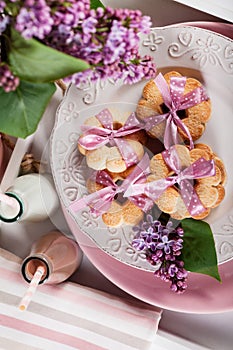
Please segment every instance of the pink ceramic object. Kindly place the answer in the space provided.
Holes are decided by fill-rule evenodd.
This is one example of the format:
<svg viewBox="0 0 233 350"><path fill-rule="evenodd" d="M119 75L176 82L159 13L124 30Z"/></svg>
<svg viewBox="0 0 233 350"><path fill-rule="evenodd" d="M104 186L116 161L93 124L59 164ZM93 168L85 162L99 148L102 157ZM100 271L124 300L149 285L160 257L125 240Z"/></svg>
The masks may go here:
<svg viewBox="0 0 233 350"><path fill-rule="evenodd" d="M88 258L99 271L103 273L106 277L120 288L137 298L153 305L166 309L183 312L192 313L213 313L233 310L233 300L232 296L233 286L233 261L220 265L219 270L222 281L221 284L214 279L208 276L195 273L190 273L188 279L188 289L183 295L177 295L170 291L168 284L155 277L152 272L144 271L123 263L116 259L105 253L94 244L90 238L89 238L80 231L75 223L64 209L64 214L68 223L80 246Z"/></svg>

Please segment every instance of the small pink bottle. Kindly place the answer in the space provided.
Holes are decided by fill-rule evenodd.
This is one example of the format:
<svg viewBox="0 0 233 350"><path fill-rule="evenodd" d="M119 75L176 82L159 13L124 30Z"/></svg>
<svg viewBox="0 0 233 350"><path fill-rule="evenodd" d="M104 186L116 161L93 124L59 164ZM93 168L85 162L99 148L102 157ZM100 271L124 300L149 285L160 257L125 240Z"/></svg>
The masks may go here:
<svg viewBox="0 0 233 350"><path fill-rule="evenodd" d="M43 266L45 270L39 283L40 284L46 283L47 284L57 284L67 279L77 270L81 263L83 254L78 244L73 240L67 237L59 231L54 230L44 235L32 245L32 247L29 256L26 257L22 263L21 268L22 275L25 280L30 283L38 267Z"/></svg>

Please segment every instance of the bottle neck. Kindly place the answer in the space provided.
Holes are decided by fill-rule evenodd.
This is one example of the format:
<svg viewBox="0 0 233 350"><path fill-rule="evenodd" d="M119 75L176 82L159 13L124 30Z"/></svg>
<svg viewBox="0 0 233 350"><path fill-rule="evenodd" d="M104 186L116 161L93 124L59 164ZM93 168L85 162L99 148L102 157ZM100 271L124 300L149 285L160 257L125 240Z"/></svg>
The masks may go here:
<svg viewBox="0 0 233 350"><path fill-rule="evenodd" d="M24 210L23 208L23 204L22 202L16 194L10 192L6 192L5 195L13 199L12 203L14 203L11 205L2 201L0 201L0 221L2 221L8 223L17 222L15 221L19 220L22 215Z"/></svg>
<svg viewBox="0 0 233 350"><path fill-rule="evenodd" d="M39 266L43 266L45 270L45 271L39 283L39 284L43 284L49 277L52 271L49 262L42 256L35 254L35 255L27 257L23 262L21 268L21 272L24 279L29 283L30 283L36 271Z"/></svg>

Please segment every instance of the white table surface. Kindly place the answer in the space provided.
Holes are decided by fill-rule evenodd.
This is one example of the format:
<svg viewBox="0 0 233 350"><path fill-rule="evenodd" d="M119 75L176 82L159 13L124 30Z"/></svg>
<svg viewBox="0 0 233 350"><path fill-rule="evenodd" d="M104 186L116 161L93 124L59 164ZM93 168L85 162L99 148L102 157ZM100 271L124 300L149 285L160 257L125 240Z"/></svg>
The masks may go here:
<svg viewBox="0 0 233 350"><path fill-rule="evenodd" d="M151 350L174 349L179 350L192 349L196 350L200 349L233 350L233 311L215 314L190 314L165 310L164 309L157 336ZM151 15L155 26L161 26L180 22L193 21L221 21L223 20L191 8L171 0L146 0L142 1L130 0L126 1L122 0L112 1L103 0L104 4L114 7L119 7L140 8L146 13ZM33 241L44 232L46 232L54 225L48 221L36 226L32 225L18 225L16 230L13 223L13 225L2 224L0 234L0 246L22 257L26 256ZM81 267L72 277L73 281L118 295L125 295L125 292L121 290L107 279L84 257ZM53 98L52 102L47 110L35 136L31 151L35 153L36 158L40 157L44 150L44 144L41 139L47 140L53 125L53 116L62 95L58 91ZM63 225L65 230L67 225L63 222L61 216L58 226ZM46 128L43 126L46 122Z"/></svg>

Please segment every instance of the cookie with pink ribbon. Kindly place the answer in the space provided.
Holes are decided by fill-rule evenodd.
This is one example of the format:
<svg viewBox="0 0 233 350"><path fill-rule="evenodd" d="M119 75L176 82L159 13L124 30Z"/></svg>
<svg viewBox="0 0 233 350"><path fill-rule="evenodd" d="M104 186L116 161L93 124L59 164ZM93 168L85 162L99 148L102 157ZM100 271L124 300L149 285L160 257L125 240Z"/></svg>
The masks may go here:
<svg viewBox="0 0 233 350"><path fill-rule="evenodd" d="M128 114L118 112L112 113L108 108L102 110L96 115L87 119L84 125L81 126L82 133L78 141L78 148L81 153L86 156L87 166L95 170L106 170L117 173L124 171L128 168L138 163L142 158L144 154L144 149L143 145L146 141L147 136L140 121L136 118L135 113Z"/></svg>
<svg viewBox="0 0 233 350"><path fill-rule="evenodd" d="M208 216L211 210L219 205L225 196L225 191L224 187L226 180L226 173L224 165L221 159L216 156L208 145L202 144L197 144L191 151L187 146L181 145L175 145L159 154L153 156L150 162L150 167L151 173L147 178L147 183L138 185L132 183L126 192L126 196L136 196L143 193L155 202L161 211L167 213L173 218L179 220L186 218L204 219Z"/></svg>
<svg viewBox="0 0 233 350"><path fill-rule="evenodd" d="M204 88L200 82L194 78L186 77L175 71L170 71L163 76L160 72L155 79L148 82L143 89L142 98L139 100L136 113L138 118L145 123L145 128L150 136L158 139L163 142L166 149L176 144L184 142L189 144L190 148L193 148L193 142L200 138L204 132L206 124L210 118L211 114L211 102Z"/></svg>
<svg viewBox="0 0 233 350"><path fill-rule="evenodd" d="M147 176L149 173L149 156L145 153L140 162L136 165L129 168L123 172L119 173L113 173L106 170L95 171L87 181L87 189L89 194L72 203L69 207L70 212L78 212L84 208L89 207L92 213L96 216L102 216L102 219L105 225L109 227L117 227L121 225L129 225L136 226L143 218L145 213L153 207L154 203L149 197L142 193L136 196L125 196L125 193L130 185L131 184L144 184L147 180Z"/></svg>

